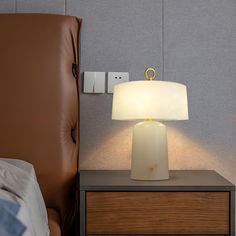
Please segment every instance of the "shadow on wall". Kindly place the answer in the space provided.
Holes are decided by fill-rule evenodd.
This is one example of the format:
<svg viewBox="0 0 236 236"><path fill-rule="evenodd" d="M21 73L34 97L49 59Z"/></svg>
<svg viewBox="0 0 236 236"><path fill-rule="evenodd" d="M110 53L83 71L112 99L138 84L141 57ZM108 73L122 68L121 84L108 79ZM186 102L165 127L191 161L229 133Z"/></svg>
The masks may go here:
<svg viewBox="0 0 236 236"><path fill-rule="evenodd" d="M234 183L236 183L236 177L234 173L236 172L236 159L224 159L217 154L214 150L211 150L202 143L201 140L197 140L185 134L167 123L168 133L168 140L169 162L169 169L211 169L215 170L227 178ZM83 157L80 164L80 169L130 169L132 140L132 130L134 123L129 121L126 126L120 126L108 134L102 137L93 147L89 147Z"/></svg>

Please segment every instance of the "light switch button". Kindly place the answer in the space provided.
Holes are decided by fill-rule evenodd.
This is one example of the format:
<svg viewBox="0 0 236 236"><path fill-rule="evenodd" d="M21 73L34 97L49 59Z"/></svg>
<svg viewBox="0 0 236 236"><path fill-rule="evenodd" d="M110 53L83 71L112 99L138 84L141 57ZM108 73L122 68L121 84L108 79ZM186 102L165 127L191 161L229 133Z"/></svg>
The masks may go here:
<svg viewBox="0 0 236 236"><path fill-rule="evenodd" d="M84 72L84 93L105 93L105 72Z"/></svg>

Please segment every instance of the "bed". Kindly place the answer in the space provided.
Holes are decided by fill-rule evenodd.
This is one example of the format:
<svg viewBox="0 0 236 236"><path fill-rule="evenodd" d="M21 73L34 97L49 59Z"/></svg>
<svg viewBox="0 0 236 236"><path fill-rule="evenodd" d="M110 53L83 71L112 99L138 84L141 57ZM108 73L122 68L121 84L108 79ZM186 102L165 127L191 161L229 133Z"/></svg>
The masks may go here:
<svg viewBox="0 0 236 236"><path fill-rule="evenodd" d="M72 228L76 211L76 180L78 175L79 143L79 90L78 86L79 64L79 48L81 20L75 17L58 15L36 14L0 14L0 142L0 158L23 160L33 165L47 210L48 222L51 236L65 235L69 236L73 235Z"/></svg>

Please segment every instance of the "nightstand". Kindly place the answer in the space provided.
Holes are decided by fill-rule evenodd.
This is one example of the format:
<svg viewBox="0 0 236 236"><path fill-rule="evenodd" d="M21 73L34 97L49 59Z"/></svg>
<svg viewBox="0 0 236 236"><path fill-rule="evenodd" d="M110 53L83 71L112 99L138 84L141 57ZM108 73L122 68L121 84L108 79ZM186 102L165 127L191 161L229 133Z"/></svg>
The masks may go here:
<svg viewBox="0 0 236 236"><path fill-rule="evenodd" d="M233 236L235 231L235 200L234 196L235 186L214 171L206 170L182 170L170 171L170 179L161 181L135 181L130 179L130 171L98 171L80 171L80 236L89 235L164 235L228 235Z"/></svg>

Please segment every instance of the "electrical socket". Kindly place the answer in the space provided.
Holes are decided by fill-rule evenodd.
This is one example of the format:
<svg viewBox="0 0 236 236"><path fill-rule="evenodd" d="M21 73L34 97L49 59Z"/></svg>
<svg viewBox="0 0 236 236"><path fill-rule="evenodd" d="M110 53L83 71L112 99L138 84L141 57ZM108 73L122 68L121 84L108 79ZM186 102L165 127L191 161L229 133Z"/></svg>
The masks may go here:
<svg viewBox="0 0 236 236"><path fill-rule="evenodd" d="M129 80L129 72L108 72L108 80L107 93L113 93L114 84L115 85L121 83L128 82Z"/></svg>

